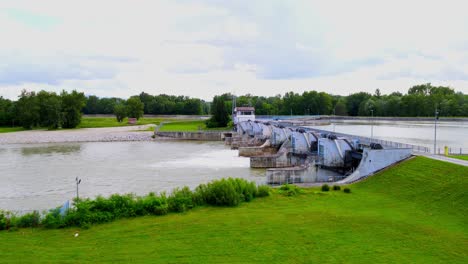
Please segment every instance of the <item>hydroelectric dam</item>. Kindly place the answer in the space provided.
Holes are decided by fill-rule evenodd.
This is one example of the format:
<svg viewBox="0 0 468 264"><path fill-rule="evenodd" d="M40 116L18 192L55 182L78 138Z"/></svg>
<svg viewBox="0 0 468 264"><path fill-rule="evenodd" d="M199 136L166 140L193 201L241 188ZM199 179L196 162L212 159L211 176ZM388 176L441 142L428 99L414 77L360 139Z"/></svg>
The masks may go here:
<svg viewBox="0 0 468 264"><path fill-rule="evenodd" d="M298 183L321 183L348 184L365 178L385 168L411 157L415 152L427 154L430 150L426 147L345 134L328 131L296 125L297 123L289 121L258 121L239 121L233 133L224 133L223 137L225 144L239 151L239 156L250 157L250 168L266 168L266 183L271 184Z"/></svg>

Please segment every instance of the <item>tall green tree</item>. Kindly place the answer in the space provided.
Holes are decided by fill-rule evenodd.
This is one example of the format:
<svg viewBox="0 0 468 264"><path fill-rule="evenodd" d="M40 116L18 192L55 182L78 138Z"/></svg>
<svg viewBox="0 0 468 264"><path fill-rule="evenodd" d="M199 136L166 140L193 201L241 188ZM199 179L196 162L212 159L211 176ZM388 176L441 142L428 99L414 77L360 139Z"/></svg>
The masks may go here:
<svg viewBox="0 0 468 264"><path fill-rule="evenodd" d="M30 92L23 90L20 95L17 104L18 116L20 124L26 129L31 129L34 127L39 125L40 121L40 108L38 99L35 92Z"/></svg>
<svg viewBox="0 0 468 264"><path fill-rule="evenodd" d="M37 95L39 105L40 119L40 126L45 127L52 129L56 129L62 126L62 102L61 98L57 94L53 92L49 92L42 90Z"/></svg>
<svg viewBox="0 0 468 264"><path fill-rule="evenodd" d="M123 103L119 103L114 106L114 113L118 122L122 122L127 116L127 108L125 104Z"/></svg>
<svg viewBox="0 0 468 264"><path fill-rule="evenodd" d="M340 116L347 116L346 105L343 99L339 99L341 100L338 100L334 107L334 114Z"/></svg>
<svg viewBox="0 0 468 264"><path fill-rule="evenodd" d="M128 117L136 118L137 120L143 116L144 112L144 104L143 104L138 96L133 96L128 99L126 105L127 103L127 113Z"/></svg>
<svg viewBox="0 0 468 264"><path fill-rule="evenodd" d="M228 108L225 103L227 98L226 97L226 96L221 95L223 96L216 96L213 98L212 109L211 107L212 112L212 116L206 123L208 127L226 127L230 119L229 115Z"/></svg>
<svg viewBox="0 0 468 264"><path fill-rule="evenodd" d="M16 108L15 102L13 102L0 96L0 126L14 126L15 124L15 106Z"/></svg>
<svg viewBox="0 0 468 264"><path fill-rule="evenodd" d="M70 93L64 90L63 90L61 94L62 104L62 111L63 121L62 128L75 128L80 124L82 115L82 110L86 104L86 99L85 95L81 91L81 93L74 90Z"/></svg>
<svg viewBox="0 0 468 264"><path fill-rule="evenodd" d="M361 106L365 101L371 97L371 95L365 92L358 92L360 93L355 93L350 95L346 98L347 110L348 114L351 116L356 116L359 114L359 110Z"/></svg>

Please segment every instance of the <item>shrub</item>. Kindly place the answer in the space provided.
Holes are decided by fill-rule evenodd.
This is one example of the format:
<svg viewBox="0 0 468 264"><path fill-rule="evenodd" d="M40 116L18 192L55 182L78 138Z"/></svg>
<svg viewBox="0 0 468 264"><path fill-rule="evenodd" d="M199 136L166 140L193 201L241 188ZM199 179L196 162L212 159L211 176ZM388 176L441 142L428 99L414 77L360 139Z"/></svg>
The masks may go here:
<svg viewBox="0 0 468 264"><path fill-rule="evenodd" d="M152 192L145 197L141 198L137 201L137 207L136 214L139 215L144 215L148 214L155 215L164 215L168 213L169 209L169 208L166 196L164 193L159 196L157 196Z"/></svg>
<svg viewBox="0 0 468 264"><path fill-rule="evenodd" d="M207 204L206 198L207 200L209 190L207 185L203 184L199 184L201 185L197 186L192 195L192 199L194 203L195 206L203 205Z"/></svg>
<svg viewBox="0 0 468 264"><path fill-rule="evenodd" d="M330 190L330 187L326 184L325 184L321 186L321 191L326 192Z"/></svg>
<svg viewBox="0 0 468 264"><path fill-rule="evenodd" d="M265 197L270 195L270 192L271 188L267 185L260 185L262 186L258 186L257 191L256 197Z"/></svg>
<svg viewBox="0 0 468 264"><path fill-rule="evenodd" d="M351 193L351 192L350 188L347 187L342 190L346 193Z"/></svg>
<svg viewBox="0 0 468 264"><path fill-rule="evenodd" d="M287 196L294 196L300 193L301 191L296 185L284 184L279 189L279 193L284 195Z"/></svg>
<svg viewBox="0 0 468 264"><path fill-rule="evenodd" d="M0 210L0 230L6 230L10 228L10 213L6 211Z"/></svg>
<svg viewBox="0 0 468 264"><path fill-rule="evenodd" d="M341 190L341 187L338 185L334 185L333 188L333 190L338 191L336 190Z"/></svg>
<svg viewBox="0 0 468 264"><path fill-rule="evenodd" d="M257 191L257 188L254 182L249 182L243 179L237 178L236 179L228 178L227 181L231 181L234 186L236 190L236 191L240 196L241 200L248 202L252 200L255 196Z"/></svg>
<svg viewBox="0 0 468 264"><path fill-rule="evenodd" d="M18 217L7 212L0 210L0 230L5 229L13 230L22 227L36 227L41 224L46 228L60 228L70 226L78 226L82 228L89 228L92 224L109 222L119 218L147 215L162 215L166 214L170 211L177 212L183 212L196 206L203 205L226 206L235 206L244 201L248 202L257 197L269 196L270 192L270 187L265 185L257 187L254 182L249 182L243 179L228 178L214 181L207 184L201 184L192 192L187 186L181 189L177 188L168 197L164 192L158 196L154 193L150 193L146 196L141 197L137 197L131 194L127 194L123 195L115 194L107 198L99 196L94 199L75 199L73 208L68 209L65 214L61 214L60 207L49 211L45 215L42 221L40 215L37 211ZM293 185L288 185L287 188L288 195L299 193L300 189Z"/></svg>
<svg viewBox="0 0 468 264"><path fill-rule="evenodd" d="M53 209L48 212L50 213L47 213L41 223L45 228L62 228L66 226L65 219L63 218L65 217L60 214L60 206L59 208Z"/></svg>
<svg viewBox="0 0 468 264"><path fill-rule="evenodd" d="M207 189L205 195L205 200L207 204L218 206L237 206L241 202L242 198L241 194L236 191L236 187L233 179L229 178L230 179L223 179L211 182L207 185Z"/></svg>
<svg viewBox="0 0 468 264"><path fill-rule="evenodd" d="M40 215L38 211L33 211L32 213L28 213L16 219L15 224L15 226L22 228L29 227L38 227L40 222Z"/></svg>
<svg viewBox="0 0 468 264"><path fill-rule="evenodd" d="M175 212L185 212L185 211L194 207L191 190L187 187L185 187L181 189L178 188L174 189L171 195L167 199L169 207L169 210Z"/></svg>

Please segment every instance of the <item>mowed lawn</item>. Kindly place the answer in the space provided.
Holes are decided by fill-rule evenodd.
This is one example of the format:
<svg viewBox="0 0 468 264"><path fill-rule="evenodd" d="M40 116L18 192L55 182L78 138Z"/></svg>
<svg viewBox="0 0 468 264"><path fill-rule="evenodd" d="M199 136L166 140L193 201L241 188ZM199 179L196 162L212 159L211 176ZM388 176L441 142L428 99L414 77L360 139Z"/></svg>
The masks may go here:
<svg viewBox="0 0 468 264"><path fill-rule="evenodd" d="M162 127L161 126L160 131L179 131L183 132L204 131L229 131L233 129L228 127L214 128L207 128L205 122L205 120L190 120L188 121L179 121L164 123Z"/></svg>
<svg viewBox="0 0 468 264"><path fill-rule="evenodd" d="M86 230L71 228L59 230L27 229L11 232L0 231L0 262L47 263L104 263L311 263L468 263L468 179L468 168L421 157L417 157L351 186L352 194L335 191L323 193L316 189L305 189L303 194L293 197L286 197L276 193L266 198L259 198L235 208L220 208L208 207L196 209L183 214L171 214L160 217L144 217L122 220L107 224L93 226ZM75 239L74 232L80 232Z"/></svg>
<svg viewBox="0 0 468 264"><path fill-rule="evenodd" d="M94 117L86 116L82 118L80 125L79 124L78 128L95 128L110 127L127 126L131 126L128 124L128 120L126 117L122 122L118 122L115 117ZM142 117L137 121L136 125L140 125L153 124L157 125L163 122L178 120L178 119L165 118L153 117Z"/></svg>
<svg viewBox="0 0 468 264"><path fill-rule="evenodd" d="M6 133L13 132L22 131L25 129L21 127L0 127L0 133Z"/></svg>

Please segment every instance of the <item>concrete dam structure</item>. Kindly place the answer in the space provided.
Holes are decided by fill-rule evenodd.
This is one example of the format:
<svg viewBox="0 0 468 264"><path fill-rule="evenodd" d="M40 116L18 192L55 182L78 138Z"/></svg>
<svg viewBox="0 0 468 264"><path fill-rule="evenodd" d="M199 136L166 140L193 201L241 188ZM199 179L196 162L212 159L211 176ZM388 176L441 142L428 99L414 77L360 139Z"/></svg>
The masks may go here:
<svg viewBox="0 0 468 264"><path fill-rule="evenodd" d="M427 151L427 148L405 144L331 132L312 128L293 126L289 123L283 123L279 121L262 122L258 121L245 121L237 124L236 131L225 137L225 144L230 145L232 149L238 149L239 156L250 157L250 167L255 168L267 168L266 175L268 184L304 183L333 182L337 184L345 184L355 182L371 175L376 172L410 157L414 151Z"/></svg>

